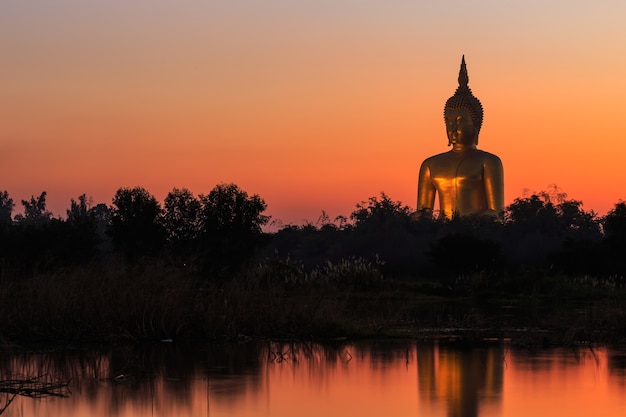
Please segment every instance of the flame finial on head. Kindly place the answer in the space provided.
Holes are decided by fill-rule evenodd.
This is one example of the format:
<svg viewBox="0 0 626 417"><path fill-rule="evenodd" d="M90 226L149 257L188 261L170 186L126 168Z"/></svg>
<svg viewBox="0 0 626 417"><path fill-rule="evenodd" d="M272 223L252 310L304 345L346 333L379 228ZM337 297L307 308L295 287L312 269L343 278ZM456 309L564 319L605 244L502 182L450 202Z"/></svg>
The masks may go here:
<svg viewBox="0 0 626 417"><path fill-rule="evenodd" d="M468 76L467 69L464 57L464 55L463 55L460 69L458 79L459 87L468 87L469 78Z"/></svg>
<svg viewBox="0 0 626 417"><path fill-rule="evenodd" d="M472 120L478 131L479 131L482 125L483 117L483 110L481 102L473 95L468 85L469 79L465 60L463 54L458 79L459 86L456 90L454 95L447 100L444 109L444 119L447 109L457 109L461 108L465 109L470 113Z"/></svg>

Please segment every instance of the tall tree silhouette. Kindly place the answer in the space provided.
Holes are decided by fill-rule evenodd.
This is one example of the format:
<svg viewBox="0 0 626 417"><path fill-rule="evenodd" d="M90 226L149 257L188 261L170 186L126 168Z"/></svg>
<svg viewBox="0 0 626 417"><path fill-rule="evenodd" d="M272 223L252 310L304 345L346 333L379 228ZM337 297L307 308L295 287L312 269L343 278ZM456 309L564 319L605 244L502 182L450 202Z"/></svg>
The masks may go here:
<svg viewBox="0 0 626 417"><path fill-rule="evenodd" d="M164 201L164 207L162 221L165 228L167 239L173 247L175 251L182 250L189 250L194 240L198 238L200 230L200 222L201 202L187 188L180 189L175 188L169 192Z"/></svg>
<svg viewBox="0 0 626 417"><path fill-rule="evenodd" d="M165 234L163 226L158 221L161 211L160 203L143 187L134 188L122 188L118 189L112 201L111 216L111 225L109 230L114 246L132 258L148 254L154 254L162 247Z"/></svg>
<svg viewBox="0 0 626 417"><path fill-rule="evenodd" d="M13 209L15 205L13 201L9 196L7 190L0 192L0 230L1 230L11 224L12 220L12 215Z"/></svg>
<svg viewBox="0 0 626 417"><path fill-rule="evenodd" d="M385 261L382 269L385 274L398 274L414 270L423 259L419 247L421 243L416 237L417 228L415 222L411 221L411 209L400 201L395 201L382 191L379 197L371 197L367 200L357 204L356 209L351 213L350 217L355 223L353 228L346 230L347 234L345 245L346 249L350 255L364 258L372 262Z"/></svg>
<svg viewBox="0 0 626 417"><path fill-rule="evenodd" d="M567 199L567 194L561 191L555 185L551 190L535 193L525 198L516 198L506 210L505 244L507 256L512 260L527 263L541 263L554 264L571 269L575 267L588 271L594 267L587 262L583 266L580 262L593 256L584 256L585 252L591 253L596 245L601 239L600 221L594 211L588 212L582 209L582 201Z"/></svg>
<svg viewBox="0 0 626 417"><path fill-rule="evenodd" d="M603 226L605 235L603 249L603 256L605 260L603 264L605 273L620 278L623 284L626 276L626 257L623 256L626 249L626 202L620 201L607 214L603 219Z"/></svg>
<svg viewBox="0 0 626 417"><path fill-rule="evenodd" d="M261 227L269 222L269 217L262 214L266 207L265 201L257 195L250 196L236 185L232 184L219 184L207 195L200 195L200 200L202 204L202 211L203 231L208 233L217 232L229 232L251 234L261 234Z"/></svg>
<svg viewBox="0 0 626 417"><path fill-rule="evenodd" d="M234 184L219 184L207 195L199 195L201 205L200 222L201 239L205 252L205 259L209 262L205 267L212 269L219 264L230 270L239 266L252 255L256 247L265 240L262 231L262 226L266 224L270 218L262 214L266 208L266 202L256 194L251 196Z"/></svg>
<svg viewBox="0 0 626 417"><path fill-rule="evenodd" d="M24 215L19 214L15 217L16 221L34 223L39 223L50 219L53 214L46 209L46 200L47 192L43 191L39 197L31 196L31 200L22 200L21 202L24 208Z"/></svg>
<svg viewBox="0 0 626 417"><path fill-rule="evenodd" d="M606 241L610 243L612 246L619 247L623 250L626 249L626 202L618 202L608 213L604 218L603 221L605 236Z"/></svg>
<svg viewBox="0 0 626 417"><path fill-rule="evenodd" d="M65 224L65 236L63 236L64 245L76 263L89 261L97 255L98 248L101 238L98 234L95 212L91 206L91 199L87 197L85 193L79 196L77 201L72 198L70 202L70 207L67 211L67 218Z"/></svg>
<svg viewBox="0 0 626 417"><path fill-rule="evenodd" d="M67 211L67 222L75 225L89 222L92 215L90 212L91 202L87 199L86 194L83 194L78 197L78 202L72 198L70 202L70 207Z"/></svg>
<svg viewBox="0 0 626 417"><path fill-rule="evenodd" d="M24 214L15 215L14 227L10 228L10 243L7 253L19 273L29 274L36 270L43 271L48 271L61 266L66 266L73 262L70 258L66 239L68 235L64 221L59 218L52 218L52 213L46 209L46 198L47 194L44 190L38 197L31 196L30 200L21 200L24 210Z"/></svg>
<svg viewBox="0 0 626 417"><path fill-rule="evenodd" d="M397 220L399 217L404 222L409 222L410 208L399 201L394 201L382 191L380 198L375 197L371 197L366 201L357 204L356 210L351 213L350 218L355 221L356 226L362 226L368 222L379 224L390 221Z"/></svg>

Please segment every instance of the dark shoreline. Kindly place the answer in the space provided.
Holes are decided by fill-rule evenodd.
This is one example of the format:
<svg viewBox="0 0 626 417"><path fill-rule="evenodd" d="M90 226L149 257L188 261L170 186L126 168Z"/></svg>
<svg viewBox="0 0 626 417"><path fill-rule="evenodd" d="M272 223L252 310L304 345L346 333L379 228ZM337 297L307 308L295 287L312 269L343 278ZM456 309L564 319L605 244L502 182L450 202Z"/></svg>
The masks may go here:
<svg viewBox="0 0 626 417"><path fill-rule="evenodd" d="M14 282L6 279L0 284L0 346L63 345L70 346L157 343L167 339L182 344L196 344L254 339L320 341L337 339L449 337L476 343L489 339L507 340L516 345L534 347L583 344L626 344L626 289L614 286L609 280L601 281L535 272L529 277L467 276L453 281L384 279L381 275L365 269L359 276L338 280L328 276L305 280L287 279L272 269L257 267L222 283L201 281L183 268L166 268L157 261L140 266L111 265L107 268L78 268L49 275L40 275Z"/></svg>
<svg viewBox="0 0 626 417"><path fill-rule="evenodd" d="M92 207L86 195L72 202L66 219L52 217L45 207L46 192L23 203L24 215L11 216L15 205L6 191L0 193L0 344L60 343L69 345L157 343L163 339L190 344L255 338L309 340L348 338L423 337L456 329L457 337L478 341L487 338L508 338L521 345L596 343L620 343L626 340L626 263L623 254L626 243L626 203L620 201L604 218L582 209L582 202L569 199L557 188L517 199L505 209L503 222L487 216L455 216L451 219L420 215L384 194L359 203L349 217L339 216L333 222L324 212L316 224L288 225L271 234L261 231L270 219L262 214L267 206L258 195L250 196L234 184L219 184L208 194L196 197L186 189L173 189L162 205L143 187L119 188L110 206L102 204Z"/></svg>

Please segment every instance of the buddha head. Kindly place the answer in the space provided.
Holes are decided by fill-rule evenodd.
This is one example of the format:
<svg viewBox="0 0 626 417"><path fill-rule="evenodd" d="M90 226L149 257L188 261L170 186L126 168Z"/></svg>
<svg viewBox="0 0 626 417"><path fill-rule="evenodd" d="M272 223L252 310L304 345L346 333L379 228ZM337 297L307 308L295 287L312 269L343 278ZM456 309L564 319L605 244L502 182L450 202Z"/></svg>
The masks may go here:
<svg viewBox="0 0 626 417"><path fill-rule="evenodd" d="M453 121L458 121L464 130L460 131L465 134L458 139L463 141L472 140L473 144L478 144L478 136L483 120L483 109L481 103L472 93L468 85L469 80L465 61L463 55L458 80L459 85L453 96L447 100L444 109L444 118L448 131L449 145L453 144L455 140L448 126ZM472 122L470 127L468 117Z"/></svg>

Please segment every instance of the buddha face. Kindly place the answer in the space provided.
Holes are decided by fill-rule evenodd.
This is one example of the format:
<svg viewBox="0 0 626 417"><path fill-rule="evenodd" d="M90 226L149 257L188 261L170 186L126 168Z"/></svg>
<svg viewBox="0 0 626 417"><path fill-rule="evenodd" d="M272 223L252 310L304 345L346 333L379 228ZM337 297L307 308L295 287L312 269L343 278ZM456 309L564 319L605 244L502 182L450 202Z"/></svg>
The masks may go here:
<svg viewBox="0 0 626 417"><path fill-rule="evenodd" d="M446 110L445 114L446 130L449 141L449 145L455 145L455 144L468 146L475 145L477 141L478 132L473 122L469 111L462 109L450 109Z"/></svg>

